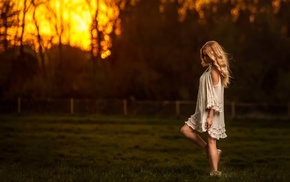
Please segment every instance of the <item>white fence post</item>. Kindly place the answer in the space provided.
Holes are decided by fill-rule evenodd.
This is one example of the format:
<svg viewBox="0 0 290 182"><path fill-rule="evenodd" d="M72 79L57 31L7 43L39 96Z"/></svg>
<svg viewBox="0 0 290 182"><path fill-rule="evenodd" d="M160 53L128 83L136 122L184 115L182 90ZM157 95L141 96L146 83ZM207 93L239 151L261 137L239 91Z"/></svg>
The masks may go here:
<svg viewBox="0 0 290 182"><path fill-rule="evenodd" d="M290 101L288 104L288 117L290 117Z"/></svg>
<svg viewBox="0 0 290 182"><path fill-rule="evenodd" d="M74 114L74 99L72 97L70 100L70 114Z"/></svg>
<svg viewBox="0 0 290 182"><path fill-rule="evenodd" d="M21 99L22 98L18 97L17 106L17 112L20 113L21 113Z"/></svg>
<svg viewBox="0 0 290 182"><path fill-rule="evenodd" d="M180 114L180 101L178 100L176 100L175 105L176 105L175 109L176 111L176 115L179 116Z"/></svg>
<svg viewBox="0 0 290 182"><path fill-rule="evenodd" d="M127 105L127 101L125 98L123 101L123 114L126 115L128 114Z"/></svg>

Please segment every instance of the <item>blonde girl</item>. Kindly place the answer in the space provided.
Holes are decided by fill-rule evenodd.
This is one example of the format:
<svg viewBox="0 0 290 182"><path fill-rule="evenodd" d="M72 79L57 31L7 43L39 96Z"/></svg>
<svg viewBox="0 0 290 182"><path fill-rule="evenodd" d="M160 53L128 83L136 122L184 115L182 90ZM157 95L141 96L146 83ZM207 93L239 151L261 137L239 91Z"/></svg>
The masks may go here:
<svg viewBox="0 0 290 182"><path fill-rule="evenodd" d="M230 80L229 66L227 54L218 42L214 41L209 41L204 44L200 50L200 54L201 62L202 66L207 68L201 76L199 82L199 86L197 99L195 113L186 121L184 126L179 130L182 134L203 149L205 157L209 158L211 171L210 172L210 176L219 176L222 174L218 169L218 165L222 150L216 148L216 141L222 138L227 138L224 117L224 88L228 87ZM197 132L202 133L206 132L207 136L207 142L202 139Z"/></svg>

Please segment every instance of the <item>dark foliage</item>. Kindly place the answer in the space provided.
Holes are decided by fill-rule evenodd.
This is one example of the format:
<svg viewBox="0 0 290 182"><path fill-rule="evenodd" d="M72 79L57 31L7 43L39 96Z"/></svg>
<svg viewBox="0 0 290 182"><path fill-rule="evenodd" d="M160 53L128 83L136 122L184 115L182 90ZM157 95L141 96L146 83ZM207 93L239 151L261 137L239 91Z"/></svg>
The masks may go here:
<svg viewBox="0 0 290 182"><path fill-rule="evenodd" d="M122 31L120 36L112 35L112 55L104 60L91 60L90 53L74 47L63 45L61 50L54 46L46 52L45 65L48 74L44 79L39 68L40 62L37 54L21 56L15 59L16 51L12 54L8 51L1 53L0 70L0 94L1 98L22 96L29 97L56 97L97 98L131 98L157 100L196 99L199 76L203 70L200 64L199 55L199 49L206 41L214 39L221 43L228 52L231 58L231 69L233 74L232 83L226 91L226 99L232 101L246 101L289 102L290 80L289 65L290 55L289 46L290 42L289 33L289 2L282 2L279 13L273 13L270 3L260 2L256 6L260 11L254 15L256 21L250 22L251 12L247 10L240 10L239 18L233 21L230 11L233 6L230 2L210 4L204 8L204 17L202 22L196 11L188 11L184 21L179 21L177 12L181 5L176 2L165 4L165 10L161 14L159 10L160 2L153 0L143 0L135 6L127 4L120 12ZM217 11L213 12L214 7Z"/></svg>

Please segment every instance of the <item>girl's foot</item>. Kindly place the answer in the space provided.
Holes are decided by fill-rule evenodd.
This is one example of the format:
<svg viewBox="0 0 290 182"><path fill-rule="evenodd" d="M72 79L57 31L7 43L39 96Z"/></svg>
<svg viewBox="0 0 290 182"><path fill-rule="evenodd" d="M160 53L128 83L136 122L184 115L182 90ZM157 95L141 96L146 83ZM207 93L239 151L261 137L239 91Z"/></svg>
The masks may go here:
<svg viewBox="0 0 290 182"><path fill-rule="evenodd" d="M204 149L203 154L207 159L209 158L208 153L208 147L207 145ZM218 158L218 162L220 160L222 152L222 150L218 149L217 150Z"/></svg>
<svg viewBox="0 0 290 182"><path fill-rule="evenodd" d="M217 149L218 157L218 162L219 162L221 157L222 151L223 150Z"/></svg>
<svg viewBox="0 0 290 182"><path fill-rule="evenodd" d="M216 176L220 177L222 173L220 172L222 171L211 171L210 174L210 176Z"/></svg>

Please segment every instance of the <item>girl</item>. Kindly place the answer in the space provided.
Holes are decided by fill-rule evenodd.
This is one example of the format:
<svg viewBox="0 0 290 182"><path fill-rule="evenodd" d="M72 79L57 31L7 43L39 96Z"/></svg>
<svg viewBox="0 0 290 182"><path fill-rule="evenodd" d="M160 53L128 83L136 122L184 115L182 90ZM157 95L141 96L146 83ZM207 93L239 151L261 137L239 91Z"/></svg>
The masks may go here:
<svg viewBox="0 0 290 182"><path fill-rule="evenodd" d="M184 136L192 141L204 150L204 155L209 158L210 164L211 169L210 176L220 176L221 172L218 169L218 164L222 150L217 149L216 145L216 141L222 138L227 138L224 119L224 88L228 87L230 74L229 73L229 66L227 54L219 44L215 41L209 41L204 44L200 50L200 54L201 62L202 66L207 68L200 78L196 107L195 113L186 121L184 126L182 127L180 131ZM207 143L197 134L197 131L201 133L206 132L207 134Z"/></svg>

